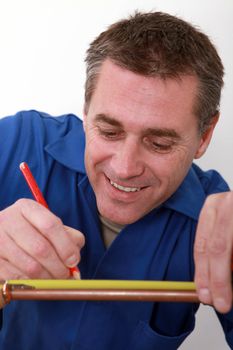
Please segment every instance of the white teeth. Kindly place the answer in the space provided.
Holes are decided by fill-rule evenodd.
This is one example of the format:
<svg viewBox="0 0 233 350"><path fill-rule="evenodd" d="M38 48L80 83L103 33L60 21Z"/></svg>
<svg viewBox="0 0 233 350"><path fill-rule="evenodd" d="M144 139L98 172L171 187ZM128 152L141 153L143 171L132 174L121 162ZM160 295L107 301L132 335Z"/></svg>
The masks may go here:
<svg viewBox="0 0 233 350"><path fill-rule="evenodd" d="M141 188L133 187L125 187L120 185L116 183L111 180L110 181L111 185L118 189L122 191L129 192L133 192L140 191Z"/></svg>

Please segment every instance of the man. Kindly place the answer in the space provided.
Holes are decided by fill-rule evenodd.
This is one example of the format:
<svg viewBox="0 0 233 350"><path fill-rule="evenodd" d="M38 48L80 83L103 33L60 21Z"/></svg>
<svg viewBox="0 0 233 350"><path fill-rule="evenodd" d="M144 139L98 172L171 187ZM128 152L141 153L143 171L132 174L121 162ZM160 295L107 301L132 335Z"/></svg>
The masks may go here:
<svg viewBox="0 0 233 350"><path fill-rule="evenodd" d="M206 36L185 22L175 17L158 13L138 14L114 24L93 41L87 53L87 73L83 129L81 120L72 115L56 118L34 111L19 113L15 116L1 120L1 180L0 279L27 278L69 278L68 267L79 265L82 278L107 279L180 280L194 280L194 265L193 252L195 235L195 279L200 301L214 305L228 342L233 347L233 326L231 280L230 266L233 234L232 210L233 196L221 176L215 171L204 172L192 162L203 155L207 148L219 116L219 104L223 79L223 66L215 49ZM199 305L188 303L99 302L22 302L9 303L3 310L3 322L0 338L0 349L133 349L176 349L193 329L195 313ZM23 161L29 163L52 212L30 199L30 194L17 166Z"/></svg>

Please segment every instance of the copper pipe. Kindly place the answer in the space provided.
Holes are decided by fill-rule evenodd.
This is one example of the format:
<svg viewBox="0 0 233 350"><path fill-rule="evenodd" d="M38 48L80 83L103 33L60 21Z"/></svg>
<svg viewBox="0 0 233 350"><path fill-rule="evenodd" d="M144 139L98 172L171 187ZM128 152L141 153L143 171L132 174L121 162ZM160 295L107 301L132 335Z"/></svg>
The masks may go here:
<svg viewBox="0 0 233 350"><path fill-rule="evenodd" d="M149 301L172 302L199 302L199 301L196 291L178 290L118 290L111 290L101 289L93 290L77 289L72 290L54 289L55 290L47 289L15 289L9 291L11 300L73 300L112 301Z"/></svg>

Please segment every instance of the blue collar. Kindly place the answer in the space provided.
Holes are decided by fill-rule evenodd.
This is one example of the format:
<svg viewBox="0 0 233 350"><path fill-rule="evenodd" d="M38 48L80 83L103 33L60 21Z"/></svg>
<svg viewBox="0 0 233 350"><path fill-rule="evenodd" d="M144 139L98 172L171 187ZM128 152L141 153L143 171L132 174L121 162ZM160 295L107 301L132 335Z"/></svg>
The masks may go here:
<svg viewBox="0 0 233 350"><path fill-rule="evenodd" d="M204 191L203 186L200 180L195 171L195 169L193 166L189 169L188 173L181 184L173 195L163 204L164 206L179 212L188 216L197 221L202 207L206 198L206 195Z"/></svg>
<svg viewBox="0 0 233 350"><path fill-rule="evenodd" d="M79 119L77 117L75 123L72 124L72 128L69 131L65 136L60 136L54 141L46 145L44 149L48 153L56 160L63 165L79 173L87 174L86 173L84 161L85 139L85 135L83 130L82 121Z"/></svg>
<svg viewBox="0 0 233 350"><path fill-rule="evenodd" d="M64 136L60 137L56 140L46 145L45 150L57 161L67 167L77 172L86 174L84 162L85 136L82 125L82 124L78 118L78 122L74 123L69 132ZM192 166L182 183L173 195L168 200L164 202L163 206L169 208L186 215L197 221L206 197L203 187L197 175L193 166Z"/></svg>

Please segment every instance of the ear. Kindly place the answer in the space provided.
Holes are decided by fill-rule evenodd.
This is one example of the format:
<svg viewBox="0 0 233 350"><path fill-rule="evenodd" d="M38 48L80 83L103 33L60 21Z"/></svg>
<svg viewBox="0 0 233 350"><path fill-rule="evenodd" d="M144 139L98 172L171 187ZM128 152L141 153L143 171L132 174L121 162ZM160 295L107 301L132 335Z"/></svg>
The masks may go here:
<svg viewBox="0 0 233 350"><path fill-rule="evenodd" d="M217 113L213 118L211 123L207 130L204 132L200 139L200 143L194 158L197 159L201 157L205 152L207 149L212 137L214 129L219 119L219 113Z"/></svg>

